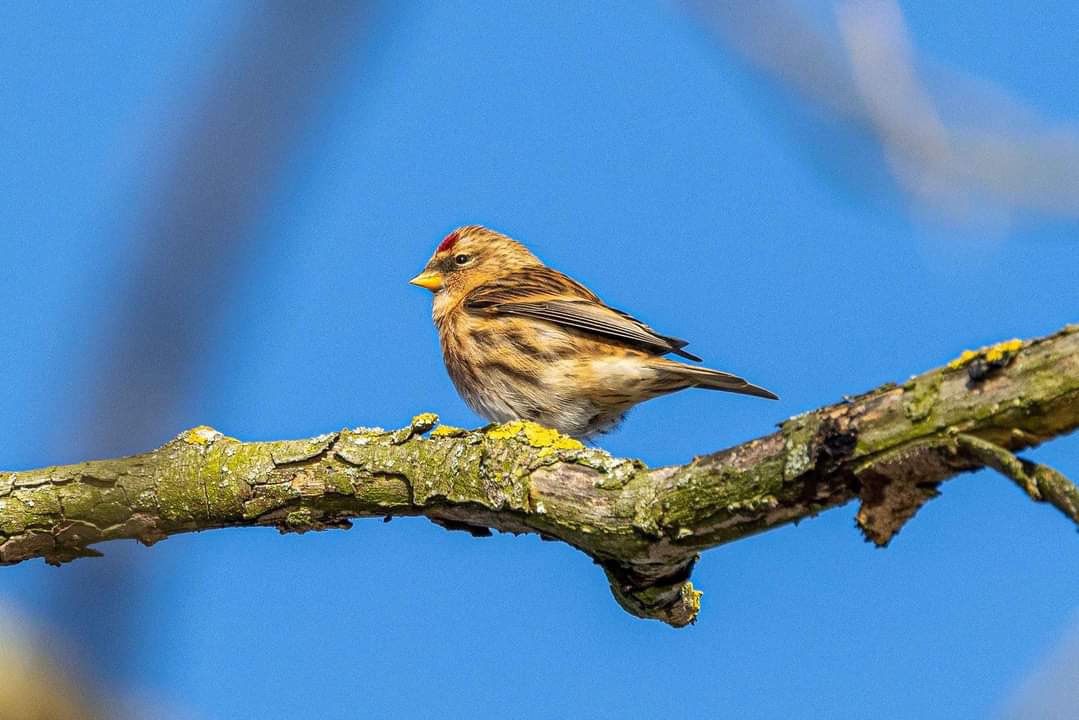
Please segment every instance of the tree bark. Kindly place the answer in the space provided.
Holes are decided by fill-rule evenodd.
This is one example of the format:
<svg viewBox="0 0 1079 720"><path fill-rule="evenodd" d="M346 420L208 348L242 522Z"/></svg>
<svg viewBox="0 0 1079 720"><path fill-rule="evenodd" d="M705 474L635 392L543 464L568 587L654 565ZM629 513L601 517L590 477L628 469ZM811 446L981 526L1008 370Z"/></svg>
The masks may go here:
<svg viewBox="0 0 1079 720"><path fill-rule="evenodd" d="M470 431L437 424L437 416L425 413L400 430L352 429L301 440L245 443L203 426L189 430L155 451L132 457L0 474L0 564L14 564L37 556L55 564L100 553L90 547L107 539L133 538L149 544L176 533L230 526L274 525L289 533L349 526L349 518L423 515L445 527L487 536L491 528L564 541L590 555L606 572L616 599L631 613L682 627L695 619L701 598L688 579L699 552L860 499L857 521L868 540L884 546L950 476L989 465L1018 483L1033 499L1051 503L1079 525L1079 489L1056 471L1019 459L1013 453L1079 428L1079 328L1077 324L1045 338L1023 342L1014 340L964 354L946 366L789 419L775 433L679 466L650 469L637 460L618 459L533 423L517 422Z"/></svg>

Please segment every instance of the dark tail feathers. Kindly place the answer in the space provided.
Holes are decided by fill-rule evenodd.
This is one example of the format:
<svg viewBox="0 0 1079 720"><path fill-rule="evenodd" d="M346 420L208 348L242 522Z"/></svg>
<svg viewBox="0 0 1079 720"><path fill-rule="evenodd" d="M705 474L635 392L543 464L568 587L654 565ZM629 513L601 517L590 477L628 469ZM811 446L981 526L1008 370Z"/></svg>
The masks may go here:
<svg viewBox="0 0 1079 720"><path fill-rule="evenodd" d="M662 359L653 366L662 372L685 379L690 386L748 395L769 399L778 400L779 396L764 388L750 383L745 379L735 375L703 367L692 366L669 360Z"/></svg>

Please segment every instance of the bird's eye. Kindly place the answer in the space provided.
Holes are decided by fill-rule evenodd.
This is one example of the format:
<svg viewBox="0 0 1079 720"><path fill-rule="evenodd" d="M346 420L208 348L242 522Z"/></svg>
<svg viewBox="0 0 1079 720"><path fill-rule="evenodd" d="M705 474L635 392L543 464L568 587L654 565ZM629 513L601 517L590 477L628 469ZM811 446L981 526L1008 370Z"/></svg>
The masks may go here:
<svg viewBox="0 0 1079 720"><path fill-rule="evenodd" d="M457 265L465 265L470 261L471 257L465 254L459 254L455 256L454 261Z"/></svg>

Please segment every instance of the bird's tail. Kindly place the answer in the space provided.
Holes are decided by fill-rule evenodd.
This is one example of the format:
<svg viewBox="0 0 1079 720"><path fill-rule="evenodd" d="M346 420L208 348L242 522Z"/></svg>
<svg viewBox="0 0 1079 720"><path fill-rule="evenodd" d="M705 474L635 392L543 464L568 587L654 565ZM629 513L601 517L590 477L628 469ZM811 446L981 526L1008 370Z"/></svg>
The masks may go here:
<svg viewBox="0 0 1079 720"><path fill-rule="evenodd" d="M663 358L657 358L650 363L653 369L657 370L664 379L685 381L685 387L696 387L748 395L770 399L779 400L778 396L765 388L752 384L739 376L703 367L689 365Z"/></svg>

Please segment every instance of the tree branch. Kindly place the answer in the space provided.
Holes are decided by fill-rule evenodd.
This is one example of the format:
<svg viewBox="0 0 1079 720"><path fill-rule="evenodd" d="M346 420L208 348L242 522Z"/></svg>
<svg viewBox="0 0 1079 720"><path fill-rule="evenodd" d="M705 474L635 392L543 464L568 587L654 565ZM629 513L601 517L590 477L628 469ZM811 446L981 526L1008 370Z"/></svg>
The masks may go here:
<svg viewBox="0 0 1079 720"><path fill-rule="evenodd" d="M995 444L970 435L960 434L956 437L960 447L981 463L996 470L1015 482L1033 501L1050 503L1079 526L1079 488L1061 473L1052 468L1020 458L1007 450Z"/></svg>
<svg viewBox="0 0 1079 720"><path fill-rule="evenodd" d="M401 430L355 429L302 440L244 443L204 426L186 432L156 451L132 457L0 474L0 563L11 564L39 556L54 564L97 553L91 546L109 539L134 538L148 544L177 533L229 526L273 525L294 532L349 526L350 517L423 515L448 528L489 535L490 528L517 533L530 532L569 543L592 557L606 572L617 600L631 613L682 627L695 619L701 597L688 580L698 552L860 499L857 521L868 539L884 546L948 476L989 465L1015 479L1037 499L1047 499L1075 520L1079 491L1059 473L1018 460L1012 453L1079 428L1079 326L1070 326L1052 336L1027 342L1011 341L965 354L942 368L785 421L778 432L680 466L648 470L640 461L619 459L534 424L518 422L471 431L437 425L435 415L421 415Z"/></svg>

